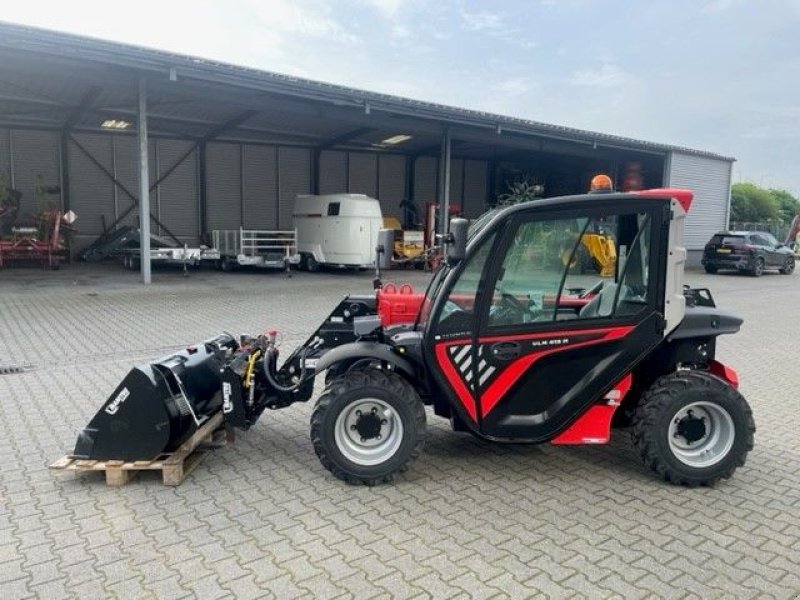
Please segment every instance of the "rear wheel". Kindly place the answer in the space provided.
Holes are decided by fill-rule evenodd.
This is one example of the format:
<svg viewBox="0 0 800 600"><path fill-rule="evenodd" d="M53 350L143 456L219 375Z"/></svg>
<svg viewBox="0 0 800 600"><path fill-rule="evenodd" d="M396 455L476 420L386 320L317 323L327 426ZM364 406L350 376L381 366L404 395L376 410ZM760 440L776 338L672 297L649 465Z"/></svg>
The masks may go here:
<svg viewBox="0 0 800 600"><path fill-rule="evenodd" d="M752 449L755 427L751 410L746 401L737 390L714 376L702 371L681 371L661 378L645 393L633 416L633 442L644 463L666 481L687 486L712 485L718 480L729 478L738 467L744 465L748 452Z"/></svg>
<svg viewBox="0 0 800 600"><path fill-rule="evenodd" d="M755 277L759 277L763 274L765 266L764 258L758 257L755 261L751 274Z"/></svg>
<svg viewBox="0 0 800 600"><path fill-rule="evenodd" d="M715 274L718 272L718 268L715 266L707 265L703 268L705 268L705 272L709 274Z"/></svg>
<svg viewBox="0 0 800 600"><path fill-rule="evenodd" d="M321 462L333 475L349 483L371 485L391 481L395 475L405 471L422 450L426 425L424 406L412 386L398 375L375 369L349 371L329 383L318 401L311 418L311 437L315 451Z"/></svg>
<svg viewBox="0 0 800 600"><path fill-rule="evenodd" d="M795 268L795 261L794 257L789 256L786 260L783 267L780 269L780 273L787 275L792 274Z"/></svg>

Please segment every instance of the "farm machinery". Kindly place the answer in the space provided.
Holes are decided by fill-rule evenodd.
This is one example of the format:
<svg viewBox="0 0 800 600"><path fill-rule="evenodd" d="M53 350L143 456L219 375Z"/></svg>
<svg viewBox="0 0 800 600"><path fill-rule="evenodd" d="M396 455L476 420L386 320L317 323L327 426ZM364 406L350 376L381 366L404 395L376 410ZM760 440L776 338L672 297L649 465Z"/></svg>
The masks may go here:
<svg viewBox="0 0 800 600"><path fill-rule="evenodd" d="M634 445L644 464L665 481L692 486L707 485L728 477L743 464L753 444L755 427L749 406L738 390L736 371L715 359L717 337L739 331L742 320L717 308L709 291L684 288L683 225L693 197L688 190L661 189L635 192L553 198L493 210L470 225L456 217L446 238L447 255L424 292L377 282L374 294L346 296L305 342L280 362L276 331L250 336L220 335L133 370L123 380L79 436L73 456L89 460L142 460L173 450L220 410L227 428L249 429L268 410L282 409L313 398L315 377L325 378L325 390L317 397L310 424L311 441L320 461L333 475L350 483L378 484L407 469L423 448L428 413L450 420L453 429L501 443L605 444L615 427L629 427ZM613 278L576 274L569 267L592 223L600 219L615 226L615 258ZM567 263L542 256L547 235L554 230L577 231Z"/></svg>

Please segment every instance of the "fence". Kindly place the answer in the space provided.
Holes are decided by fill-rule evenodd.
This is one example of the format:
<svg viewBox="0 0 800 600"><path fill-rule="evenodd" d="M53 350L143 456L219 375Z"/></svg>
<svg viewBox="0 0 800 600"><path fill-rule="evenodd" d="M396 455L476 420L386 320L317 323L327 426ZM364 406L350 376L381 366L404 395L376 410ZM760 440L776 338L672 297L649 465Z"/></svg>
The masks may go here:
<svg viewBox="0 0 800 600"><path fill-rule="evenodd" d="M770 222L754 222L731 221L729 231L754 231L767 232L773 234L781 243L785 240L791 226L791 222L776 221Z"/></svg>

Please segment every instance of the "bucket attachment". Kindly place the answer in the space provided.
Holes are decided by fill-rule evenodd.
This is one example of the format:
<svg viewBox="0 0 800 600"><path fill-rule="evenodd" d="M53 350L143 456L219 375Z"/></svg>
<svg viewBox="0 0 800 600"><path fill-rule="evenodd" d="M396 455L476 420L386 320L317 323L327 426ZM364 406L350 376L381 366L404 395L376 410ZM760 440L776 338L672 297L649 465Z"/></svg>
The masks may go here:
<svg viewBox="0 0 800 600"><path fill-rule="evenodd" d="M221 335L149 364L136 367L129 372L88 425L79 435L73 454L76 458L92 460L147 460L174 450L189 437L212 415L222 407L222 371L226 361L238 348L237 341L227 333Z"/></svg>

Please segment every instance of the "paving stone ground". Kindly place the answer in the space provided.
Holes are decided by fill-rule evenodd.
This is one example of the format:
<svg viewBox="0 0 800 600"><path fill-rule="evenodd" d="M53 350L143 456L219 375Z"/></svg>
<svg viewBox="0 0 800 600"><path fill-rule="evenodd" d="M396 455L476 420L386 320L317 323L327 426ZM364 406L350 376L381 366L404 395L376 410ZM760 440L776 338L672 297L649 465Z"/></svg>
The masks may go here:
<svg viewBox="0 0 800 600"><path fill-rule="evenodd" d="M689 282L712 288L719 304L746 318L742 333L721 339L718 355L738 370L758 426L755 448L734 478L709 489L680 489L658 482L636 460L624 431L605 447L502 446L450 431L448 423L429 414L429 438L423 457L394 484L371 488L349 486L332 477L316 460L308 435L311 404L268 413L233 445L214 451L179 488L163 487L155 474L140 476L125 488L106 488L101 475L53 477L45 465L72 448L76 435L131 366L222 331L254 333L273 326L283 331L287 348L298 342L315 327L344 293L369 291L371 275L234 273L198 272L185 279L179 272L158 272L150 289L137 285L135 275L110 267L77 266L53 274L36 270L0 270L0 366L26 366L22 373L0 375L0 597L5 598L336 598L612 598L800 598L800 353L800 276L766 275L760 278L689 273ZM395 278L424 284L424 274L400 274Z"/></svg>

